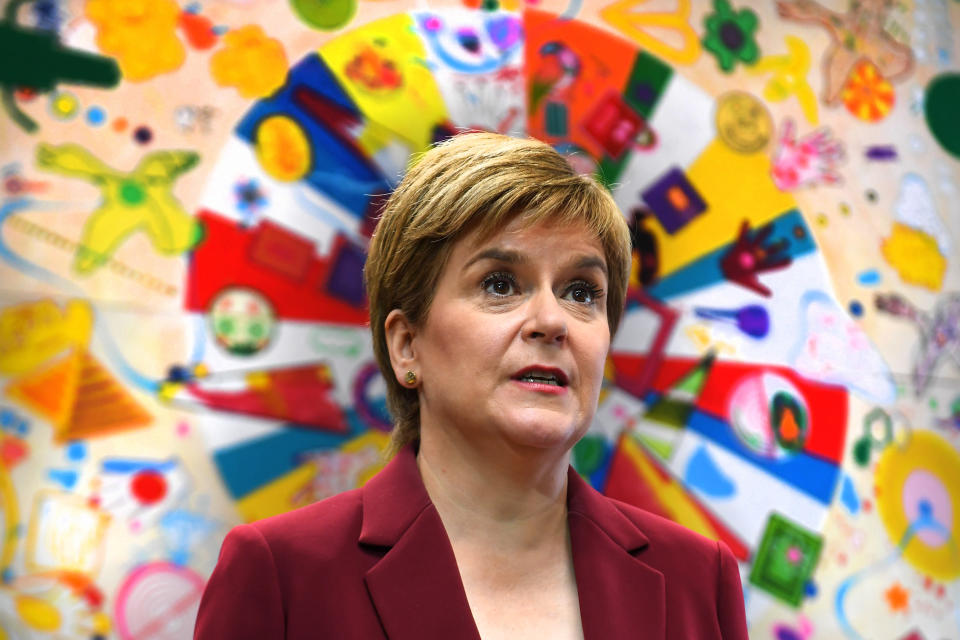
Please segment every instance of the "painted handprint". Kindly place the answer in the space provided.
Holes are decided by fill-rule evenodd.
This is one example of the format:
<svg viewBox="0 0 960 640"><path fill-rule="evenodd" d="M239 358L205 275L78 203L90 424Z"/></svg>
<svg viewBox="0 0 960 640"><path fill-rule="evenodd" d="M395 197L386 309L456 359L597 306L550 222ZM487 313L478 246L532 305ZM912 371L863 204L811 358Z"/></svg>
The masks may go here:
<svg viewBox="0 0 960 640"><path fill-rule="evenodd" d="M771 297L771 290L760 282L758 277L760 273L782 269L790 264L792 260L785 252L789 245L789 240L782 238L770 243L765 242L773 231L772 223L765 225L757 230L755 234L750 234L750 224L745 219L741 226L737 240L733 247L721 257L720 266L723 274L726 279L766 297Z"/></svg>
<svg viewBox="0 0 960 640"><path fill-rule="evenodd" d="M844 153L842 144L831 137L831 133L825 128L818 129L799 139L796 138L796 127L792 119L787 118L784 122L777 150L773 158L771 173L773 180L777 187L783 191L790 191L802 186L813 185L821 183L834 184L841 182L841 176L835 170L836 163L843 158Z"/></svg>

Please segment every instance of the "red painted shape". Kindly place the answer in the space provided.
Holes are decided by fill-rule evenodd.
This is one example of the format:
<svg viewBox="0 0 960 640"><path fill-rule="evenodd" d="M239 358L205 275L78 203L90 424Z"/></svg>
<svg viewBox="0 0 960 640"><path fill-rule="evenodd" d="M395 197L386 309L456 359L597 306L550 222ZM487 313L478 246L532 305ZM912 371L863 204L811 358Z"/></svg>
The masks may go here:
<svg viewBox="0 0 960 640"><path fill-rule="evenodd" d="M248 287L256 290L270 300L279 320L313 321L365 326L368 320L368 312L365 305L361 308L326 293L324 283L329 271L329 257L317 255L312 241L276 223L263 221L250 229L208 210L201 210L196 217L205 230L205 238L192 253L188 270L185 305L188 311L207 312L214 297L226 287Z"/></svg>
<svg viewBox="0 0 960 640"><path fill-rule="evenodd" d="M210 49L216 44L218 39L217 35L213 30L213 23L207 18L203 16L183 11L178 18L178 25L183 31L189 43L194 49L203 50Z"/></svg>
<svg viewBox="0 0 960 640"><path fill-rule="evenodd" d="M349 430L343 410L329 395L333 388L328 367L322 363L301 366L265 371L248 378L248 387L238 391L221 391L204 388L201 381L187 385L186 389L194 399L215 410L240 413L290 422L303 427L345 434Z"/></svg>
<svg viewBox="0 0 960 640"><path fill-rule="evenodd" d="M763 364L733 362L718 360L714 364L699 397L694 404L698 409L728 421L728 398L740 383L750 377L762 373L774 373L790 381L801 393L809 411L809 430L802 450L839 465L842 460L848 414L848 391L841 386L824 384L804 377L787 367ZM647 390L640 385L645 368L646 356L633 354L618 353L612 355L615 372L614 381L617 386L639 397ZM690 358L665 358L652 381L652 390L663 393L697 364L698 360Z"/></svg>
<svg viewBox="0 0 960 640"><path fill-rule="evenodd" d="M133 495L141 504L148 505L154 504L162 500L167 494L167 484L166 480L162 474L156 471L150 470L138 471L132 478L130 488Z"/></svg>
<svg viewBox="0 0 960 640"><path fill-rule="evenodd" d="M635 506L672 520L669 511L632 462L630 456L618 445L613 455L606 485L603 492L606 496ZM747 561L750 557L750 550L741 539L689 492L685 491L687 497L692 505L710 524L721 540L727 545L738 560ZM665 482L679 482L651 455L641 448L645 460ZM621 439L630 436L622 435Z"/></svg>

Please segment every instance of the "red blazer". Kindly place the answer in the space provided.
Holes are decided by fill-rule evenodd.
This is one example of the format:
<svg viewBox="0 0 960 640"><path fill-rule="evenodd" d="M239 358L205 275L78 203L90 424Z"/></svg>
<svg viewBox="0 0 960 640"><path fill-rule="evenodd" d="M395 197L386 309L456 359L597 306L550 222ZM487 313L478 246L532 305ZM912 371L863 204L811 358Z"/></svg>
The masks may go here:
<svg viewBox="0 0 960 640"><path fill-rule="evenodd" d="M299 639L481 640L471 614L449 539L421 481L412 446L405 449L365 486L288 513L232 529L224 541L219 560L202 597L195 630L194 640ZM740 579L736 561L726 545L709 540L667 520L599 494L570 469L568 491L568 521L585 640L615 640L623 638L704 640L711 639L739 640L748 639Z"/></svg>

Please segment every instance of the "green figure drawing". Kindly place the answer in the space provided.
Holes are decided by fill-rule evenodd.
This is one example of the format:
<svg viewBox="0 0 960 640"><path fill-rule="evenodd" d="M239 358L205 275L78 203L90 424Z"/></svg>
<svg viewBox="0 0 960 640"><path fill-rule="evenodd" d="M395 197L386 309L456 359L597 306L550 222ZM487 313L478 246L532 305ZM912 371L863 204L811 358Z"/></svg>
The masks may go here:
<svg viewBox="0 0 960 640"><path fill-rule="evenodd" d="M37 148L37 163L40 168L64 175L84 179L98 186L103 196L101 206L92 212L86 224L74 264L76 271L88 275L106 262L121 243L130 235L139 230L145 231L157 252L167 255L177 255L195 246L202 236L201 226L184 209L170 191L177 177L194 167L199 161L198 153L186 151L158 151L145 155L133 172L123 173L108 166L76 143L54 146L42 143Z"/></svg>
<svg viewBox="0 0 960 640"><path fill-rule="evenodd" d="M118 64L111 58L61 46L56 33L21 26L17 24L17 13L22 6L31 4L34 0L11 0L0 19L0 105L16 124L31 133L37 130L37 123L18 107L14 95L15 89L26 88L42 93L54 90L59 83L67 83L101 87L115 87L121 78Z"/></svg>

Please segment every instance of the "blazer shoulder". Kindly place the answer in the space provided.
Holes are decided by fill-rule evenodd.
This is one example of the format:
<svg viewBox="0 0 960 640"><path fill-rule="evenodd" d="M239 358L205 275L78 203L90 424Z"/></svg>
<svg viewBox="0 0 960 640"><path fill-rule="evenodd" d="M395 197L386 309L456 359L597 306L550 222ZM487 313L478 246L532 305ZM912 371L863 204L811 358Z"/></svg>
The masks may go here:
<svg viewBox="0 0 960 640"><path fill-rule="evenodd" d="M649 538L651 549L670 552L682 552L691 555L691 561L699 562L705 560L716 562L717 554L717 542L668 519L645 510L612 498L607 498L614 506Z"/></svg>
<svg viewBox="0 0 960 640"><path fill-rule="evenodd" d="M282 562L286 558L313 557L326 552L334 558L346 548L355 548L362 522L361 494L359 489L353 489L291 511L254 522L249 525L259 532L275 556Z"/></svg>

